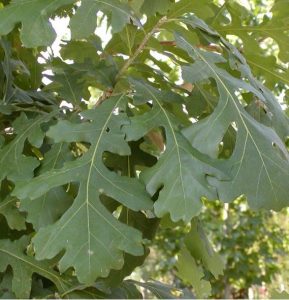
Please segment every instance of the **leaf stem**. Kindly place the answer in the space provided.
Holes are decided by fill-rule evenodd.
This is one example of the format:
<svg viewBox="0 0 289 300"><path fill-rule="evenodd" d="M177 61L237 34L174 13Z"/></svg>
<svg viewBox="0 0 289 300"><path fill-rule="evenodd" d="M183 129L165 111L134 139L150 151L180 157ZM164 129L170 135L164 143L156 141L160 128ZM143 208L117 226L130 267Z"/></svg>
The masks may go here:
<svg viewBox="0 0 289 300"><path fill-rule="evenodd" d="M146 34L144 38L136 50L130 58L125 63L117 74L115 78L115 84L118 80L125 72L135 60L142 51L146 45L149 40L160 27L163 24L168 21L168 18L165 16L160 19L150 31ZM105 90L95 106L98 106L108 98L113 95L113 89L109 88L111 89Z"/></svg>
<svg viewBox="0 0 289 300"><path fill-rule="evenodd" d="M142 51L146 45L149 40L160 27L163 24L167 21L167 17L165 16L159 20L149 33L147 33L142 41L134 53L126 62L120 70L116 76L116 82L122 75L130 66L135 60Z"/></svg>

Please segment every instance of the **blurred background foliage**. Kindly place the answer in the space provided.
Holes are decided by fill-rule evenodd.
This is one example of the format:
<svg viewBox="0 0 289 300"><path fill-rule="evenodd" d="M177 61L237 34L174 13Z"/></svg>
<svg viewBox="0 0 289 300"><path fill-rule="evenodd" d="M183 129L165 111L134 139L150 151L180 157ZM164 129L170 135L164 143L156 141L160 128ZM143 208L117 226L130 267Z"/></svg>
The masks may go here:
<svg viewBox="0 0 289 300"><path fill-rule="evenodd" d="M207 272L204 277L211 283L212 293L210 297L215 298L267 298L279 290L288 290L289 268L289 241L288 208L278 213L265 211L255 212L248 208L245 199L240 198L229 204L224 204L218 201L212 202L206 201L205 209L198 219L215 250L220 255L224 265L224 272L216 278ZM180 288L185 287L178 277L176 268L177 258L188 230L182 226L173 229L161 226L155 241L145 265L140 268L134 273L133 277L144 280L155 279Z"/></svg>

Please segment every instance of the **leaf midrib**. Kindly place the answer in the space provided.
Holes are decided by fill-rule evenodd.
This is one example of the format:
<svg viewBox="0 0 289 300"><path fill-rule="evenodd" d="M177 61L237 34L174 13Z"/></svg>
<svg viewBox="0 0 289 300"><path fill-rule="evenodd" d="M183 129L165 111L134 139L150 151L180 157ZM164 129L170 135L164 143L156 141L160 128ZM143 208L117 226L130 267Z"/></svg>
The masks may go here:
<svg viewBox="0 0 289 300"><path fill-rule="evenodd" d="M94 166L95 157L101 140L104 133L107 127L107 125L111 118L114 109L122 99L124 95L122 95L115 104L113 109L111 109L110 113L105 123L104 124L100 133L93 152L87 178L86 189L86 197L85 201L87 218L87 222L88 242L88 253L91 253L91 249L90 234L91 236L90 229L90 223L89 204L89 191L90 181L92 170ZM91 271L91 255L88 255L89 258L88 263L89 261L88 266L89 274ZM116 227L108 221L107 222L114 228ZM117 228L117 232L119 232L124 238L124 236ZM96 209L94 209L95 213L97 211L98 214L101 215Z"/></svg>

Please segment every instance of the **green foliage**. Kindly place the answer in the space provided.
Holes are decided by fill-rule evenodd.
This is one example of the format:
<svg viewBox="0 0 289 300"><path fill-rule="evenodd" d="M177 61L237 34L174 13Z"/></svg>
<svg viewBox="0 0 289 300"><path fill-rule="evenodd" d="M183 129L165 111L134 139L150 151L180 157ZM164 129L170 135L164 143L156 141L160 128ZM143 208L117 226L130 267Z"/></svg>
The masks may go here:
<svg viewBox="0 0 289 300"><path fill-rule="evenodd" d="M199 220L204 216L204 202L215 200L230 202L244 194L251 208L279 210L289 205L289 156L288 151L289 122L276 97L282 95L289 81L286 65L289 61L288 49L284 46L288 40L288 32L282 29L288 25L288 7L281 1L275 1L270 14L259 19L235 1L226 1L222 7L211 1L87 0L80 1L14 0L0 2L0 131L0 178L1 182L0 203L0 296L23 298L140 298L148 294L160 298L209 297L221 275L231 269L210 243ZM165 228L178 233L177 242L165 253L170 256L177 287L156 281L137 281L126 278L145 262L149 253L162 239L158 239ZM57 36L49 19L64 16L70 17L71 39L61 42L59 56L53 55L50 47ZM227 241L240 243L233 228L223 240L213 237L214 243L226 246ZM100 27L112 32L110 40L103 40L93 32ZM239 37L233 44L226 38L233 34ZM246 219L253 221L255 216L249 215ZM41 83L44 76L50 83ZM227 252L219 245L222 254Z"/></svg>

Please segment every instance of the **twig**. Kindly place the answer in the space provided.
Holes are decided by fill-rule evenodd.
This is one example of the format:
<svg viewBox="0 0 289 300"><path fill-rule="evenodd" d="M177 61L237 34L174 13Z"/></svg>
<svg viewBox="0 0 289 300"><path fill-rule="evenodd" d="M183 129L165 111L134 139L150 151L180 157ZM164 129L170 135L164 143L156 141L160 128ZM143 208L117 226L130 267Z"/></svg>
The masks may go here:
<svg viewBox="0 0 289 300"><path fill-rule="evenodd" d="M160 27L163 24L167 21L167 17L165 16L159 20L149 33L147 33L142 41L134 53L126 62L115 77L115 82L117 82L117 81L129 67L135 60L145 47L147 43L149 40ZM110 88L105 91L104 91L102 95L99 99L96 105L97 106L98 106L113 94L113 88Z"/></svg>
<svg viewBox="0 0 289 300"><path fill-rule="evenodd" d="M149 33L147 33L141 43L138 47L134 53L126 62L118 73L115 79L117 81L119 78L129 67L135 60L142 51L146 45L149 40L160 27L161 25L167 21L167 17L165 16L163 17L162 17L152 29Z"/></svg>

